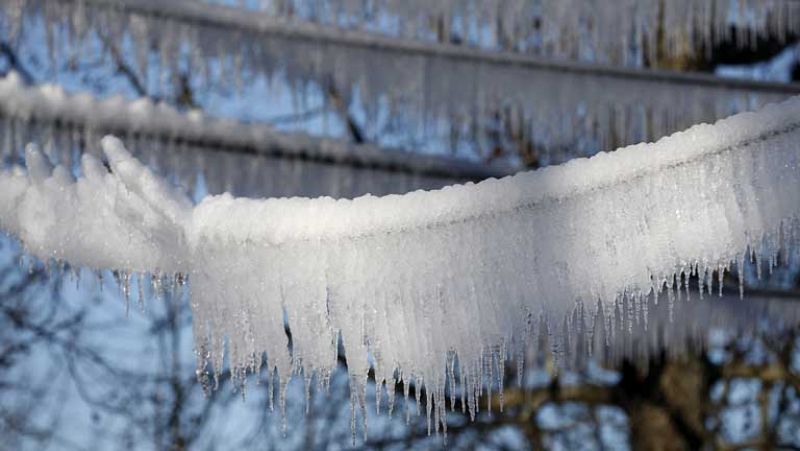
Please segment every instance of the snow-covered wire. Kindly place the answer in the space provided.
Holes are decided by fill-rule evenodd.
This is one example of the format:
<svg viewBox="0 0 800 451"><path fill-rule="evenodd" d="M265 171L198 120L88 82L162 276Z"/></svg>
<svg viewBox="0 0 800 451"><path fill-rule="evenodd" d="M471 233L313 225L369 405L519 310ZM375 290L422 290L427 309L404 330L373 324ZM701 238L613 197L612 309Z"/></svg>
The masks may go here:
<svg viewBox="0 0 800 451"><path fill-rule="evenodd" d="M282 390L293 372L325 381L335 365L339 337L347 353L354 403L363 404L368 368L391 388L398 377L424 385L435 418L443 419L445 387L455 382L454 367L473 415L481 385L494 382L509 357L529 364L550 355L567 368L592 358L609 359L646 355L653 348L681 349L686 343L683 328L696 323L697 300L689 300L688 275L697 273L701 291L712 287L714 276L754 255L770 257L799 249L800 227L800 97L755 113L744 113L711 125L700 125L651 144L643 144L541 170L479 183L384 197L365 196L355 199L245 199L228 195L210 196L195 206L130 155L116 137L102 140L111 170L110 174L90 155L83 156L83 176L75 182L63 167L52 169L37 148L27 149L27 175L21 170L0 173L0 227L21 239L30 253L44 260L63 260L76 265L120 270L126 288L132 272L188 274L201 375L209 362L220 372L226 345L230 364L238 376L265 364L278 373ZM284 331L284 317L291 328L291 349Z"/></svg>

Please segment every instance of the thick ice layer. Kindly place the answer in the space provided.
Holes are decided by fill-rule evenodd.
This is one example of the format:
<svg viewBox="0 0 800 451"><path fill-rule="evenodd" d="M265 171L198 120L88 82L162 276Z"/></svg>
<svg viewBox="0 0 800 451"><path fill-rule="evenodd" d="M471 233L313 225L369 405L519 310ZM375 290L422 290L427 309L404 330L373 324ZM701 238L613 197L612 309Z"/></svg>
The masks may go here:
<svg viewBox="0 0 800 451"><path fill-rule="evenodd" d="M143 81L156 72L160 85L177 74L190 73L196 90L229 92L244 80L267 79L271 94L295 93L300 88L325 92L332 85L343 102L370 118L384 115L393 119L392 125L419 141L461 136L485 149L497 144L497 134L515 136L545 150L578 146L607 150L623 144L652 140L700 122L709 121L784 99L792 93L798 94L798 87L747 83L696 75L636 71L574 63L562 63L511 53L490 52L454 45L441 45L334 28L306 22L280 20L264 13L201 4L195 1L117 0L68 1L27 0L6 3L0 21L10 36L24 35L24 20L42 17L51 40L54 66L70 63L114 46L136 56L129 64ZM613 19L615 35L619 36L618 15L637 9L627 0L628 9L600 8ZM97 30L103 30L102 46L96 37ZM570 11L558 9L567 18Z"/></svg>
<svg viewBox="0 0 800 451"><path fill-rule="evenodd" d="M653 295L682 274L697 273L706 289L714 272L742 262L751 251L772 257L781 249L797 249L800 208L800 97L785 103L688 130L652 144L643 144L535 172L434 191L346 200L296 198L256 200L222 195L209 197L193 208L127 154L119 140L107 137L102 143L113 173L106 174L87 156L85 177L73 184L58 168L51 177L40 153L28 151L28 178L14 172L1 175L0 226L21 237L29 251L42 258L54 257L93 267L138 271L182 272L189 275L195 333L202 371L208 361L220 369L226 338L229 362L239 370L261 366L263 352L284 383L291 373L328 375L336 362L338 336L344 341L355 403L363 402L367 369L374 367L377 382L401 379L424 385L435 420L443 415L445 390L456 376L473 414L481 387L492 385L508 357L535 363L551 356L568 368L593 356L610 359L645 353L653 346L681 350L683 327L653 327L656 322L683 324L682 312L696 312L679 290L657 304ZM284 312L291 330L291 349L284 328Z"/></svg>
<svg viewBox="0 0 800 451"><path fill-rule="evenodd" d="M194 260L210 262L202 274L193 274L192 288L211 298L197 307L198 333L220 342L220 325L227 324L226 334L240 337L231 361L245 363L252 351L269 350L285 365L285 339L281 339L277 314L285 308L292 328L294 367L323 369L333 364L335 337L341 332L354 381L364 377L371 355L377 380L393 381L398 369L405 380L421 381L440 401L452 355L457 354L462 375L479 384L505 355L521 356L526 345L544 333L543 349L552 351L560 362L582 362L592 353L621 355L636 341L628 338L645 332L648 308L643 297L680 273L699 272L701 279L744 258L748 248L771 255L786 243L796 244L796 222L800 207L800 176L797 165L800 148L800 99L753 114L740 115L712 126L703 125L661 141L500 180L385 198L256 200L218 196L205 199L194 211ZM257 326L254 318L275 317L269 328ZM597 323L597 300L605 310L603 328ZM229 286L251 287L231 293ZM624 294L630 299L615 306Z"/></svg>

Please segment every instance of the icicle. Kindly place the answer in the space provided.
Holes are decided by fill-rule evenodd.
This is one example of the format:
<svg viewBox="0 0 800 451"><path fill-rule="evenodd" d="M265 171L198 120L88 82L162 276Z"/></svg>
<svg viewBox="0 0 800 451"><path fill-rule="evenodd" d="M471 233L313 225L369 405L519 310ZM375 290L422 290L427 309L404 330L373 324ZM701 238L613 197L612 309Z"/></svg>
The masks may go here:
<svg viewBox="0 0 800 451"><path fill-rule="evenodd" d="M438 435L440 431L440 423L443 398L441 396L443 393L437 388L432 397L432 401L431 402L435 405L433 409L433 426L434 432Z"/></svg>
<svg viewBox="0 0 800 451"><path fill-rule="evenodd" d="M125 314L126 318L129 317L130 307L129 287L128 285L127 274L124 275L122 292L124 300L125 308Z"/></svg>
<svg viewBox="0 0 800 451"><path fill-rule="evenodd" d="M456 394L457 387L456 386L455 373L456 353L451 353L449 357L449 364L447 365L449 385L450 403L451 412L455 412Z"/></svg>
<svg viewBox="0 0 800 451"><path fill-rule="evenodd" d="M669 322L673 322L675 318L674 319L674 314L676 299L674 295L671 287L667 288L669 319ZM657 295L655 292L654 296L657 300Z"/></svg>
<svg viewBox="0 0 800 451"><path fill-rule="evenodd" d="M504 405L505 401L504 394L504 386L506 353L506 349L505 340L501 340L500 349L497 362L498 366L499 366L497 379L498 381L498 392L499 410L501 414L504 410Z"/></svg>
<svg viewBox="0 0 800 451"><path fill-rule="evenodd" d="M268 394L268 402L270 411L274 413L274 396L275 384L274 386L275 375L277 370L271 362L269 368L268 374L269 373L268 379L269 379L267 388Z"/></svg>
<svg viewBox="0 0 800 451"><path fill-rule="evenodd" d="M405 411L406 425L410 425L411 409L409 401L410 381L404 377L403 380L404 403Z"/></svg>
<svg viewBox="0 0 800 451"><path fill-rule="evenodd" d="M476 378L477 380L477 372L474 368L474 364L468 377L468 384L467 388L468 392L468 399L470 419L471 421L475 421L476 416L478 412L477 385Z"/></svg>
<svg viewBox="0 0 800 451"><path fill-rule="evenodd" d="M415 379L415 392L414 396L416 411L416 415L417 417L421 416L422 410L422 404L421 393L424 381L418 376Z"/></svg>
<svg viewBox="0 0 800 451"><path fill-rule="evenodd" d="M359 401L360 410L362 415L362 424L364 440L366 443L368 436L368 427L367 408L366 404L367 386L367 379L364 375L364 381L362 384L362 388L361 395Z"/></svg>
<svg viewBox="0 0 800 451"><path fill-rule="evenodd" d="M492 392L494 381L493 371L494 363L493 354L491 350L490 350L484 361L487 368L487 380L485 385L487 392L487 397L486 402L487 408L487 412L490 416L492 413Z"/></svg>
<svg viewBox="0 0 800 451"><path fill-rule="evenodd" d="M698 279L698 287L699 299L702 301L704 298L704 293L705 271L704 269L701 271L699 264L696 267L695 273Z"/></svg>
<svg viewBox="0 0 800 451"><path fill-rule="evenodd" d="M608 342L603 302L598 299L594 320L592 335L592 356L600 362L604 362L607 360L606 349Z"/></svg>
<svg viewBox="0 0 800 451"><path fill-rule="evenodd" d="M391 386L387 388L388 414L390 418L392 418L395 405L395 401L397 381L393 378L391 381Z"/></svg>
<svg viewBox="0 0 800 451"><path fill-rule="evenodd" d="M198 343L195 350L196 358L196 376L206 398L210 397L211 386L207 369L211 355L208 349L208 344L204 337L194 337Z"/></svg>
<svg viewBox="0 0 800 451"><path fill-rule="evenodd" d="M427 435L431 437L432 429L432 423L433 395L433 391L430 386L426 386L425 400L426 404L426 413Z"/></svg>
<svg viewBox="0 0 800 451"><path fill-rule="evenodd" d="M145 296L144 292L145 288L145 274L140 273L138 277L137 283L138 295L138 304L141 312L144 312L145 308L145 302L144 300Z"/></svg>
<svg viewBox="0 0 800 451"><path fill-rule="evenodd" d="M758 280L762 280L762 258L760 252L757 252L753 255L755 255L755 261L757 278Z"/></svg>
<svg viewBox="0 0 800 451"><path fill-rule="evenodd" d="M467 404L469 384L468 369L467 367L463 366L463 361L459 360L460 379L461 387L461 413L466 416L467 408Z"/></svg>
<svg viewBox="0 0 800 451"><path fill-rule="evenodd" d="M351 437L352 445L355 446L356 442L356 413L359 406L358 399L357 401L358 395L356 394L355 387L351 386L350 400L351 408L351 419L350 423L351 433Z"/></svg>
<svg viewBox="0 0 800 451"><path fill-rule="evenodd" d="M744 300L744 272L745 258L743 254L739 260L737 264L737 271L739 290L739 295L740 299Z"/></svg>
<svg viewBox="0 0 800 451"><path fill-rule="evenodd" d="M381 411L381 403L382 399L381 389L383 384L383 380L378 380L376 376L375 386L376 412L377 415L380 415Z"/></svg>
<svg viewBox="0 0 800 451"><path fill-rule="evenodd" d="M279 404L281 419L281 428L284 438L286 435L288 425L287 421L286 408L286 392L288 388L288 382L287 378L279 374Z"/></svg>
<svg viewBox="0 0 800 451"><path fill-rule="evenodd" d="M76 290L80 290L80 270L72 266L70 266L70 271L71 277L75 284L75 288Z"/></svg>
<svg viewBox="0 0 800 451"><path fill-rule="evenodd" d="M304 381L304 386L305 412L306 416L309 414L311 405L311 385L312 381L310 376L305 376ZM378 403L379 406L379 400Z"/></svg>

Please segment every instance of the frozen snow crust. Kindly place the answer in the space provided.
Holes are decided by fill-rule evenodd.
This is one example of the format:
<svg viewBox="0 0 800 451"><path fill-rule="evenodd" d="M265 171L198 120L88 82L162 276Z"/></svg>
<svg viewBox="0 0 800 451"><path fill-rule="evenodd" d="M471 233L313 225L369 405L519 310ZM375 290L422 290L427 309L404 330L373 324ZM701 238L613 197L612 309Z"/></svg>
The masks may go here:
<svg viewBox="0 0 800 451"><path fill-rule="evenodd" d="M339 338L346 350L354 403L364 407L367 372L372 366L377 382L386 382L391 405L396 379L425 385L432 426L443 426L445 390L463 397L474 415L482 387L497 385L507 358L514 358L519 368L552 356L561 367L575 367L593 357L612 360L665 346L678 352L686 343L682 331L693 309L688 290L681 294L689 274L698 274L702 289L711 290L713 275L754 255L774 260L779 251L796 250L800 204L800 97L753 113L745 113L708 125L700 125L651 144L642 144L551 168L484 182L384 197L248 199L229 195L209 196L196 206L131 156L118 138L106 137L101 141L111 172L94 157L85 155L77 182L63 167L54 169L34 146L26 151L27 173L18 168L0 174L0 227L21 239L30 253L46 261L53 259L98 269L189 276L200 376L209 364L219 373L225 353L237 377L266 364L277 373L282 388L292 374L302 374L309 384L313 373L323 385L336 364ZM284 312L292 332L291 351L284 329ZM708 324L727 320L723 314Z"/></svg>

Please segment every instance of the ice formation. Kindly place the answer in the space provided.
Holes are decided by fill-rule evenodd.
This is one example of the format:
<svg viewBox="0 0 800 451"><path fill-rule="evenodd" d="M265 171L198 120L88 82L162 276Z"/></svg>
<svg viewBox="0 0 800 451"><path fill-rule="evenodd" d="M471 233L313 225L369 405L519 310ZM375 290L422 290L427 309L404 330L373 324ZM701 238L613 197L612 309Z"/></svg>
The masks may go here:
<svg viewBox="0 0 800 451"><path fill-rule="evenodd" d="M163 103L155 103L145 98L132 101L116 96L101 100L86 94L69 94L56 85L25 86L19 75L13 72L0 79L0 129L2 133L0 157L11 157L29 142L38 143L52 161L71 167L77 150L100 156L95 144L106 133L115 133L124 136L129 149L140 159L160 169L163 175L177 178L178 183L193 192L201 172L208 193L217 194L228 191L241 196L315 196L353 197L367 193L382 194L401 193L420 188L431 189L454 183L508 174L512 169L500 166L494 167L443 156L427 156L400 149L387 149L368 144L355 145L342 140L312 137L306 134L279 132L264 124L248 124L208 117L197 111L182 113Z"/></svg>
<svg viewBox="0 0 800 451"><path fill-rule="evenodd" d="M279 17L301 19L349 28L357 28L419 39L456 41L487 47L541 54L566 59L581 59L641 65L645 54L654 55L661 53L667 57L684 56L691 51L690 42L709 49L723 39L732 38L732 29L736 30L739 45L746 46L763 36L774 35L784 38L788 35L800 33L800 5L792 0L615 0L613 9L591 0L415 0L267 0L256 2L240 0L242 6L257 4L262 10ZM202 0L210 3L231 4L232 0ZM660 38L663 48L658 48Z"/></svg>
<svg viewBox="0 0 800 451"><path fill-rule="evenodd" d="M264 77L274 92L297 92L297 88L334 86L343 102L368 117L384 114L403 126L396 127L420 140L454 134L490 149L498 128L498 118L506 117L513 134L528 139L538 149L585 147L606 150L625 144L653 140L697 123L706 122L784 99L800 92L797 86L722 80L709 76L640 71L593 64L561 62L510 52L495 52L457 45L432 43L279 18L267 13L206 4L191 0L86 0L82 1L22 0L2 3L0 26L11 42L24 35L25 27L34 27L43 22L54 67L68 65L113 46L133 56L128 63L144 81L154 77L163 84L180 73L191 73L193 86L202 90L228 90L246 80ZM637 9L612 8L616 24L618 12ZM619 26L610 27L618 37Z"/></svg>
<svg viewBox="0 0 800 451"><path fill-rule="evenodd" d="M800 97L752 113L745 113L708 125L700 125L661 140L502 179L383 197L250 199L225 194L207 197L195 206L128 153L120 140L108 136L101 142L111 173L89 154L82 157L82 176L76 182L62 166L53 170L35 146L26 150L27 174L20 169L0 173L0 227L21 239L30 253L44 261L61 260L98 269L117 269L126 288L132 272L188 275L201 377L209 364L218 373L226 356L237 378L266 364L282 388L291 374L301 374L309 384L314 373L323 386L336 362L339 339L347 355L354 405L364 407L368 370L372 367L379 389L385 381L391 407L396 379L426 387L428 424L437 430L444 425L445 395L460 395L474 416L483 387L492 388L510 358L521 367L553 356L558 366L571 368L595 357L603 360L640 355L663 346L675 351L686 345L684 328L696 327L697 318L681 318L701 311L683 290L689 274L698 274L701 289L711 290L714 275L754 255L773 257L797 250L800 214ZM284 329L284 317L291 328L291 347Z"/></svg>

